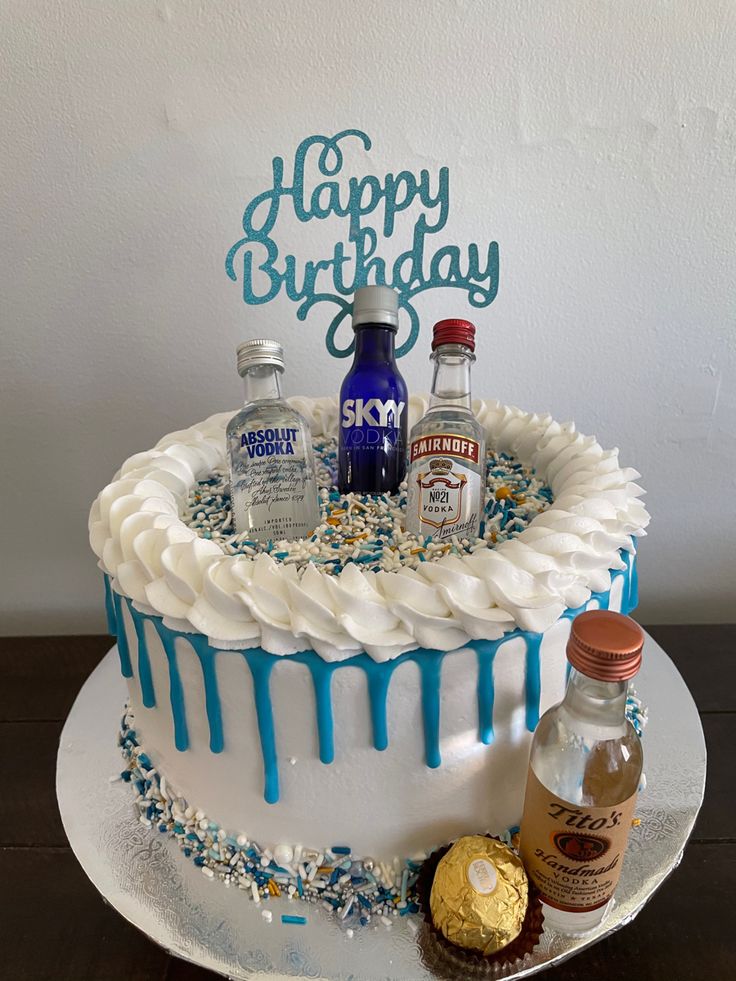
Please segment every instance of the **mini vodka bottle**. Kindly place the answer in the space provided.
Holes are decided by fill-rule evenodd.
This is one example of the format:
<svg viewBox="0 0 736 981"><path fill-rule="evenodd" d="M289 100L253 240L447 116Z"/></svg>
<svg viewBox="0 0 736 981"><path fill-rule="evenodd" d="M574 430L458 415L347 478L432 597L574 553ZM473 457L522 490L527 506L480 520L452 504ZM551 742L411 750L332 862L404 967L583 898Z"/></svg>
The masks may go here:
<svg viewBox="0 0 736 981"><path fill-rule="evenodd" d="M257 339L240 344L237 350L238 371L245 383L245 406L229 422L226 430L230 468L232 509L236 532L258 541L306 538L320 522L317 485L309 427L304 418L281 397L279 376L284 370L283 348L276 341Z"/></svg>
<svg viewBox="0 0 736 981"><path fill-rule="evenodd" d="M640 668L643 639L641 628L630 618L612 611L590 610L574 619L566 652L571 668L564 700L544 713L534 733L520 835L521 855L530 878L539 890L544 905L545 924L565 933L581 935L602 922L618 883L640 781L643 761L641 741L625 715L628 681Z"/></svg>
<svg viewBox="0 0 736 981"><path fill-rule="evenodd" d="M440 541L454 537L474 539L479 535L485 492L486 456L484 430L471 410L470 368L475 359L474 346L475 327L468 320L446 319L434 325L432 346L435 369L428 411L411 430L410 441L406 528L410 532Z"/></svg>
<svg viewBox="0 0 736 981"><path fill-rule="evenodd" d="M408 396L406 384L396 364L394 346L395 336L398 326L398 294L387 286L366 286L357 290L354 297L352 322L355 333L355 353L353 363L341 386L338 467L338 485L341 493L358 492L375 494L396 492L405 476L406 463L407 409Z"/></svg>

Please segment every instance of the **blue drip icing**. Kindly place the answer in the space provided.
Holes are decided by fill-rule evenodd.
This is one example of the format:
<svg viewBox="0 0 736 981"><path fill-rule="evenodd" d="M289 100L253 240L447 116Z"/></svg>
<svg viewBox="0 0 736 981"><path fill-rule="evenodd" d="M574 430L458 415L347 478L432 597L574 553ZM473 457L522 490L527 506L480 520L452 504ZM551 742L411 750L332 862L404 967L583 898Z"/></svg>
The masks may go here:
<svg viewBox="0 0 736 981"><path fill-rule="evenodd" d="M215 666L217 651L208 645L207 638L202 635L186 635L187 639L194 649L199 659L202 671L205 694L205 701L209 730L209 746L212 753L222 753L224 746L224 740L221 704Z"/></svg>
<svg viewBox="0 0 736 981"><path fill-rule="evenodd" d="M473 644L478 660L478 690L479 738L483 744L490 745L494 740L493 717L495 694L493 667L496 654L501 645L508 638L504 636L494 641L477 641Z"/></svg>
<svg viewBox="0 0 736 981"><path fill-rule="evenodd" d="M291 656L290 660L305 664L309 669L312 679L315 694L319 749L320 761L324 764L331 764L334 760L334 725L332 708L331 689L332 676L336 665L325 662L321 658L312 656L314 652L305 651Z"/></svg>
<svg viewBox="0 0 736 981"><path fill-rule="evenodd" d="M277 657L258 648L241 651L248 664L253 678L255 704L264 766L264 798L267 803L276 803L279 799L279 777L272 703L270 695L270 675Z"/></svg>
<svg viewBox="0 0 736 981"><path fill-rule="evenodd" d="M163 621L158 618L151 618L157 631L167 658L170 684L170 701L174 726L174 739L176 750L183 751L188 750L189 740L183 690L176 655L175 642L177 637L183 636L190 640L188 635L170 631L163 626Z"/></svg>
<svg viewBox="0 0 736 981"><path fill-rule="evenodd" d="M361 654L351 660L365 671L367 678L373 734L373 745L376 750L383 751L388 747L387 700L389 686L397 661L390 661L379 665L367 654Z"/></svg>
<svg viewBox="0 0 736 981"><path fill-rule="evenodd" d="M426 765L430 768L438 768L441 763L441 758L439 742L440 728L440 702L441 668L446 652L434 650L424 650L419 654L412 652L412 658L420 669L421 683L423 723L425 742Z"/></svg>
<svg viewBox="0 0 736 981"><path fill-rule="evenodd" d="M639 600L638 577L638 570L636 561L636 557L632 554L631 559L631 568L628 585L628 608L627 612L631 612L637 608Z"/></svg>
<svg viewBox="0 0 736 981"><path fill-rule="evenodd" d="M150 660L145 633L145 618L136 615L131 602L128 598L127 603L129 612L133 621L136 633L138 652L138 671L143 705L147 708L155 707L156 701L152 678Z"/></svg>
<svg viewBox="0 0 736 981"><path fill-rule="evenodd" d="M441 766L440 741L440 699L442 662L448 652L429 650L407 652L388 662L378 663L365 652L340 662L327 663L312 650L281 657L257 648L241 650L253 677L255 703L264 767L264 799L275 804L279 798L279 777L275 729L270 691L271 670L277 661L295 661L306 665L310 671L315 691L317 724L321 762L328 764L334 760L334 724L331 693L331 682L334 671L344 667L360 667L367 677L374 746L379 751L388 747L387 701L389 685L395 669L406 660L414 660L420 671L426 766L433 768ZM203 635L175 632L164 628L162 619L141 614L129 602L128 607L135 626L138 643L138 665L144 706L156 705L144 627L146 618L152 620L161 640L168 662L175 745L178 750L185 751L189 745L183 690L176 657L175 640L182 637L191 645L198 657L202 668L212 753L221 752L224 746L222 715L215 665L217 651L211 647ZM494 641L477 641L472 644L478 659L478 687L479 739L486 745L493 741L494 680L493 675L495 655L502 644L514 637L522 637L526 646L526 726L533 731L539 719L541 684L541 634L517 629ZM638 599L635 555L623 553L627 568L611 573L611 585L619 575L624 577L622 608L626 613L635 607ZM113 592L106 576L106 605L110 627L123 624L120 597ZM125 630L121 629L118 637L121 671L126 678L133 675ZM609 609L610 591L591 593L591 598L603 609ZM585 604L578 608L565 610L561 616L571 620L586 608Z"/></svg>
<svg viewBox="0 0 736 981"><path fill-rule="evenodd" d="M439 745L440 689L441 664L446 652L434 651L408 652L388 662L376 662L365 652L343 661L327 663L312 650L287 656L279 659L306 664L312 676L316 700L316 711L320 758L327 765L334 761L334 724L331 696L331 680L335 671L351 666L361 668L367 677L375 749L384 750L388 745L387 697L390 680L397 665L412 659L420 669L426 765L432 768L438 767L441 761Z"/></svg>
<svg viewBox="0 0 736 981"><path fill-rule="evenodd" d="M626 569L621 574L623 578L622 587L621 612L628 615L632 611L631 598L632 580L635 573L635 557L633 553L627 553L623 556L626 563Z"/></svg>
<svg viewBox="0 0 736 981"><path fill-rule="evenodd" d="M117 633L117 626L111 586L109 576L105 574L103 577L104 581L105 597L105 609L108 634L115 636Z"/></svg>
<svg viewBox="0 0 736 981"><path fill-rule="evenodd" d="M123 620L121 596L113 591L112 595L115 617L117 644L120 662L121 672L122 676L126 678L133 678L133 673L130 656L129 646ZM136 618L133 610L131 608L131 615Z"/></svg>
<svg viewBox="0 0 736 981"><path fill-rule="evenodd" d="M519 635L524 638L526 645L526 682L525 686L526 702L526 726L529 731L533 731L539 722L541 693L541 660L540 653L543 634L526 631L519 631Z"/></svg>
<svg viewBox="0 0 736 981"><path fill-rule="evenodd" d="M150 658L145 630L146 619L153 621L164 647L169 666L170 692L175 728L175 744L178 750L186 750L189 744L183 693L173 641L170 646L164 642L164 636L159 626L159 618L151 617L136 613L131 601L127 600L128 609L134 624L137 639L139 680L143 705L147 708L155 707L156 699L151 670ZM206 707L210 736L210 750L214 753L220 753L224 747L223 726L218 686L214 663L217 652L208 644L206 636L169 631L166 636L186 639L198 656L203 674Z"/></svg>

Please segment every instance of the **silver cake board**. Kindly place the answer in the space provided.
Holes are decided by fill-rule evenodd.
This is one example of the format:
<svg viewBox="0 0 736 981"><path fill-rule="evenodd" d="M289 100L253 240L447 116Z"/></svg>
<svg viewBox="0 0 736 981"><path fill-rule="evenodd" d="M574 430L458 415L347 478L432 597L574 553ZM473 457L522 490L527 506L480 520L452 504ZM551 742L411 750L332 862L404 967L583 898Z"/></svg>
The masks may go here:
<svg viewBox="0 0 736 981"><path fill-rule="evenodd" d="M131 786L115 779L123 765L115 734L127 694L114 647L90 676L77 697L62 732L57 763L57 795L64 827L77 860L100 893L123 917L172 954L233 979L284 981L298 977L334 981L423 981L454 976L451 967L437 967L426 944L426 930L419 917L407 916L387 927L380 923L356 930L351 938L322 907L278 898L257 906L247 893L204 876L167 835L146 828L138 821ZM682 678L662 648L647 635L642 669L636 683L637 692L648 709L650 722L644 734L646 788L640 795L636 813L642 822L633 829L615 902L604 923L581 939L545 931L538 946L520 965L497 972L499 977L524 977L564 960L629 923L679 863L704 796L706 752L698 711ZM281 924L281 913L307 915L306 925ZM265 906L274 913L270 923L261 914Z"/></svg>

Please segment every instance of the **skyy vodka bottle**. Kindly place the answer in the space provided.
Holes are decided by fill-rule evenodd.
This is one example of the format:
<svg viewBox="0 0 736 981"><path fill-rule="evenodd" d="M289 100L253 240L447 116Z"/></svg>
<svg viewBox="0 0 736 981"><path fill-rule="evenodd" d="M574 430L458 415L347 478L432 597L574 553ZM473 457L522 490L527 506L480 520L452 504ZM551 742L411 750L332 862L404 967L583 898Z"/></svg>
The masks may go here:
<svg viewBox="0 0 736 981"><path fill-rule="evenodd" d="M640 781L643 760L641 741L625 714L628 680L636 674L641 662L643 634L636 621L613 611L593 610L581 614L573 621L567 652L571 669L564 700L541 716L533 738L520 836L521 853L528 875L540 891L545 908L545 924L572 935L586 932L602 922L618 882Z"/></svg>
<svg viewBox="0 0 736 981"><path fill-rule="evenodd" d="M406 464L407 406L408 398L406 385L395 361L394 341L398 325L398 294L390 288L383 286L366 286L357 290L354 298L352 322L355 333L355 351L353 363L343 382L340 393L338 484L340 492L395 493L405 476Z"/></svg>
<svg viewBox="0 0 736 981"><path fill-rule="evenodd" d="M286 403L280 393L280 375L284 369L283 347L275 341L255 338L237 347L237 369L245 384L245 406L229 422L226 430L230 469L232 508L235 530L257 541L306 538L320 522L317 485L309 427L303 417Z"/></svg>
<svg viewBox="0 0 736 981"><path fill-rule="evenodd" d="M435 369L428 411L411 430L406 525L408 531L440 541L456 536L460 539L478 537L485 496L486 456L484 431L471 409L470 369L474 359L475 325L463 319L445 319L434 325L432 346Z"/></svg>

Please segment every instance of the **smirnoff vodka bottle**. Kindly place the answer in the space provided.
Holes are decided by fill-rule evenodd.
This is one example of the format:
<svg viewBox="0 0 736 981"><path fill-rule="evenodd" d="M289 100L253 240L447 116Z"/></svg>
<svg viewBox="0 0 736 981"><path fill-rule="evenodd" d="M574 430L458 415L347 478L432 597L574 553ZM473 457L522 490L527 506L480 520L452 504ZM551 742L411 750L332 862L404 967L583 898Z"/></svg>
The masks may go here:
<svg viewBox="0 0 736 981"><path fill-rule="evenodd" d="M564 700L542 715L533 738L521 830L521 855L529 876L542 894L546 924L570 935L584 933L598 925L605 916L619 879L641 776L643 759L641 741L625 714L628 680L636 674L641 662L643 634L637 623L624 615L599 609L581 613L573 622L567 653L571 668Z"/></svg>
<svg viewBox="0 0 736 981"><path fill-rule="evenodd" d="M429 409L411 431L410 442L406 527L408 531L440 541L456 536L460 539L478 537L484 501L486 465L485 434L471 408L470 368L475 359L474 346L475 327L468 321L457 319L440 320L434 327L432 347L435 366Z"/></svg>
<svg viewBox="0 0 736 981"><path fill-rule="evenodd" d="M280 375L284 369L283 347L273 340L256 339L240 344L237 350L238 370L245 383L245 406L228 422L227 433L231 482L232 512L236 531L258 541L305 538L311 534L320 521L318 494L309 427L303 417L286 403L280 393Z"/></svg>
<svg viewBox="0 0 736 981"><path fill-rule="evenodd" d="M338 483L341 493L356 492L377 494L396 492L406 474L407 407L408 398L406 385L395 361L394 342L398 324L398 295L393 289L383 286L366 286L357 290L354 297L352 322L355 333L355 351L353 363L343 382L340 393Z"/></svg>

